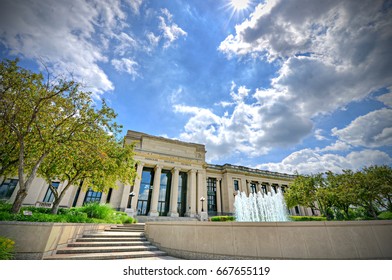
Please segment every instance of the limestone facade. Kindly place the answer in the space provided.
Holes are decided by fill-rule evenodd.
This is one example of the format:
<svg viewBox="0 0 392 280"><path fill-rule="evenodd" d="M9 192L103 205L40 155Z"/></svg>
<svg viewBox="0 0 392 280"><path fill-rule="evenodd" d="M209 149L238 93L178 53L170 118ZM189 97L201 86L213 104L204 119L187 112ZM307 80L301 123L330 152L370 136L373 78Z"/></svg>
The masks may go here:
<svg viewBox="0 0 392 280"><path fill-rule="evenodd" d="M137 166L137 177L131 185L118 184L118 188L111 190L107 193L98 193L90 190L84 191L76 186L69 189L59 207L65 207L80 206L87 202L94 201L111 204L116 209L130 213L135 216L147 215L152 216L169 216L173 217L186 216L191 217L200 216L203 211L211 216L216 215L234 214L234 199L238 191L248 194L254 192L267 192L280 189L284 192L294 178L294 175L266 171L228 164L220 165L208 164L205 160L206 150L204 145L180 141L129 130L124 139L124 145L133 144ZM24 202L25 205L32 205L49 207L52 200L47 182L40 178L36 178ZM0 188L0 199L10 202L14 201L18 185L12 189L12 182L7 186L3 184ZM300 207L295 207L289 211L294 215L319 215L314 211ZM64 186L63 182L58 182L58 190Z"/></svg>

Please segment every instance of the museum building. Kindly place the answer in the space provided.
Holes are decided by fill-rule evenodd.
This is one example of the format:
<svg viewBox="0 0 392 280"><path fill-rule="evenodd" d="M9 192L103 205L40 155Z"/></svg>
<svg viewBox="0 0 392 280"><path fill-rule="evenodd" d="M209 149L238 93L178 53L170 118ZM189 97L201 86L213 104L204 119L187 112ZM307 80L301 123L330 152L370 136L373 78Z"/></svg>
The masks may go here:
<svg viewBox="0 0 392 280"><path fill-rule="evenodd" d="M247 194L259 192L265 193L280 190L284 193L294 179L294 175L273 172L228 164L221 165L209 164L205 161L205 145L186 142L154 136L139 132L128 130L124 140L125 145L134 144L134 158L137 163L137 177L132 185L124 185L119 183L117 189L110 189L107 193L97 192L90 189L85 191L78 187L70 188L61 202L60 207L69 207L80 206L89 202L107 203L118 210L130 213L135 216L199 217L202 212L207 212L209 216L222 215L233 215L235 195L240 191ZM40 207L50 207L54 197L46 181L41 178L35 178L28 194L24 201L23 205L34 205ZM0 200L12 203L16 196L18 185L18 180L13 178L6 178L0 187ZM318 215L313 209L296 206L288 211L293 215ZM63 186L63 182L52 182L60 191Z"/></svg>

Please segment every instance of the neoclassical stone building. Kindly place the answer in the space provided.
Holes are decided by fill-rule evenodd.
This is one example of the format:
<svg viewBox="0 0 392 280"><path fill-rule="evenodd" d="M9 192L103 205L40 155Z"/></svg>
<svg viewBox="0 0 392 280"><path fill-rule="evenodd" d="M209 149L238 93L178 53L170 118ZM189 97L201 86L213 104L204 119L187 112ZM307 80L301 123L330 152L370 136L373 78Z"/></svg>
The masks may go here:
<svg viewBox="0 0 392 280"><path fill-rule="evenodd" d="M284 192L294 178L294 175L266 171L228 164L216 165L206 163L205 158L206 151L204 145L179 141L150 135L143 133L129 130L124 139L124 145L133 143L135 147L135 159L137 163L137 177L132 185L125 185L119 184L117 189L111 190L107 193L95 192L91 190L84 191L76 186L68 191L61 203L60 207L80 206L85 203L95 201L111 204L114 208L131 213L138 216L151 216L192 217L199 216L201 212L206 212L210 215L234 214L234 198L238 191L249 193L261 191L265 193L279 188ZM23 205L49 206L54 199L47 182L40 178L36 178ZM0 187L0 200L13 201L18 187L16 179L6 179ZM316 215L314 211L300 207L295 207L289 211L296 215ZM55 182L60 191L63 186L63 182Z"/></svg>

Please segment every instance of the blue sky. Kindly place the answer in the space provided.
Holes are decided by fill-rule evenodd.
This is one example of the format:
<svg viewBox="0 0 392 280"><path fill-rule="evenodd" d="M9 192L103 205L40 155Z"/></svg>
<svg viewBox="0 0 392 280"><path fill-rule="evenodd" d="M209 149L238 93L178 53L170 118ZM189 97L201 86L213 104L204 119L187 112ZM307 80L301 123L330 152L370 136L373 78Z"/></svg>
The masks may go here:
<svg viewBox="0 0 392 280"><path fill-rule="evenodd" d="M0 58L19 58L22 66L35 71L42 70L42 62L55 74L72 73L73 77L85 85L85 89L93 92L97 103L104 97L118 114L117 121L123 125L125 134L128 129L185 141L206 144L208 163L222 164L227 163L287 173L312 173L330 170L339 172L343 169L357 169L374 164L392 164L392 2L372 0L346 1L337 0L323 1L170 0L73 0L65 1L37 0L3 0L0 4Z"/></svg>

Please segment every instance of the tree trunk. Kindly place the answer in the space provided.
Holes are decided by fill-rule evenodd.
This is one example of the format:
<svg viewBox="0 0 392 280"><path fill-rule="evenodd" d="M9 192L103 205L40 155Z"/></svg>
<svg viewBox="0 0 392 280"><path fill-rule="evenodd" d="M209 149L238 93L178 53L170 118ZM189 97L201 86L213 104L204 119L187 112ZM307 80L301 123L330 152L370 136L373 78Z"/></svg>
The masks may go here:
<svg viewBox="0 0 392 280"><path fill-rule="evenodd" d="M62 199L69 188L72 185L73 181L74 180L68 182L68 183L60 193L60 195L55 195L55 197L52 208L51 212L52 214L56 214L58 213L59 205ZM55 190L56 192L58 191L56 190Z"/></svg>
<svg viewBox="0 0 392 280"><path fill-rule="evenodd" d="M25 198L27 195L27 191L24 189L19 189L17 193L16 197L11 209L11 213L18 214L20 210L23 202Z"/></svg>
<svg viewBox="0 0 392 280"><path fill-rule="evenodd" d="M51 212L52 214L56 214L58 213L59 205L61 201L60 199L55 199L52 206Z"/></svg>

